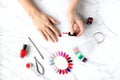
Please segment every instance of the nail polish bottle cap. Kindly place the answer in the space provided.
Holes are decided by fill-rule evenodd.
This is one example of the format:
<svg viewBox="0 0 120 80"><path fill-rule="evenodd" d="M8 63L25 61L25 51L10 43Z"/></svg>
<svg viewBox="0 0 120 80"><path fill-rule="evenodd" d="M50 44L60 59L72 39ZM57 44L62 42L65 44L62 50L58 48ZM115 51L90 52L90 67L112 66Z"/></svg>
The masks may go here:
<svg viewBox="0 0 120 80"><path fill-rule="evenodd" d="M68 34L70 36L76 36L76 33L71 34L69 31Z"/></svg>
<svg viewBox="0 0 120 80"><path fill-rule="evenodd" d="M23 46L23 50L26 50L27 48L27 44L24 44Z"/></svg>

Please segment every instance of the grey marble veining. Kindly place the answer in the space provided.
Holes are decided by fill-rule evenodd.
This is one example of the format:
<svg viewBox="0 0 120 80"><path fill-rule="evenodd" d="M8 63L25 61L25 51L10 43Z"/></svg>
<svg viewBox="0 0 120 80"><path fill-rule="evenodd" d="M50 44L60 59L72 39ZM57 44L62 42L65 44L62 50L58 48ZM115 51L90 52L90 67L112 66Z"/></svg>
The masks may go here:
<svg viewBox="0 0 120 80"><path fill-rule="evenodd" d="M120 80L120 58L119 60L120 52L120 38L119 25L120 27L119 21L120 15L118 15L120 12L119 7L120 9L120 1L118 0L82 0L80 1L80 5L78 7L78 12L84 22L89 16L90 16L94 18L94 22L91 26L85 25L85 33L79 38L73 38L66 36L61 37L63 38L59 38L59 42L54 44L50 42L45 42L41 37L35 28L28 16L20 5L17 1L18 0L9 1L11 0L1 0L0 3L0 71L0 80ZM28 36L31 37L37 46L41 51L46 48L49 52L51 52L57 50L62 50L68 52L69 54L73 47L78 46L85 56L89 59L87 63L84 64L79 61L74 54L70 54L74 61L74 67L71 73L67 75L59 75L55 73L47 63L48 63L47 55L43 54L45 58L44 60L40 59L41 62L44 66L45 70L45 74L44 76L40 76L36 74L37 73L31 70L27 69L26 69L25 65L27 62L31 62L35 64L33 57L33 56L38 55L37 52L33 46L28 39ZM69 29L68 24L66 17L66 7L68 4L68 0L50 0L52 1L46 0L34 0L38 6L39 7L46 10L45 13L49 12L51 16L55 17L57 19L61 22L61 24L57 26L61 31L66 31ZM30 52L28 56L22 60L19 56L22 45L26 43L30 45ZM95 32L101 32L104 34L105 38L104 42L98 45L93 36ZM54 47L51 48L50 45ZM46 3L44 2L49 1ZM56 12L51 12L54 11ZM49 79L44 79L47 78Z"/></svg>

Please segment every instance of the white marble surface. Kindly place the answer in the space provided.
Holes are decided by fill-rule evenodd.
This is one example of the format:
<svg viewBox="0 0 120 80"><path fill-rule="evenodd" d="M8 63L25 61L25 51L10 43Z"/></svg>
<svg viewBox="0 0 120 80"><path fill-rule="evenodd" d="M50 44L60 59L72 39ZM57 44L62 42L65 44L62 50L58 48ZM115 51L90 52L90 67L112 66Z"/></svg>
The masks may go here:
<svg viewBox="0 0 120 80"><path fill-rule="evenodd" d="M38 55L37 51L35 49L28 39L28 36L30 36L37 46L42 52L45 58L44 60L41 59L37 56L40 62L44 65L45 71L45 76L51 80L120 80L120 57L119 59L120 53L120 36L119 25L120 13L120 0L81 0L80 2L80 6L78 7L78 11L80 15L83 19L84 20L90 16L94 18L94 22L91 26L85 25L85 32L82 36L78 38L70 37L64 35L60 38L58 43L45 42L41 37L39 33L35 28L31 21L23 9L17 1L18 0L0 0L0 70L0 80L45 80L41 77L36 75L35 73L28 69L26 69L25 65L27 62L31 62L35 64L33 57L33 56ZM38 6L40 8L45 12L57 19L61 24L57 26L56 27L60 29L61 32L65 31L69 31L69 27L66 16L66 9L69 2L69 0L35 0L35 2ZM42 49L46 49L51 53L57 50L64 51L68 53L72 58L74 62L72 73L71 73L67 75L59 75L54 72L48 64L48 59L45 54L47 53ZM77 46L78 46L82 53L88 58L88 62L87 63L83 63L79 61L73 53L72 49ZM30 45L30 48L29 55L23 59L22 60L19 56L22 45L26 43ZM97 44L93 37L93 34L97 32L101 32L103 33L105 37L105 41L101 44Z"/></svg>

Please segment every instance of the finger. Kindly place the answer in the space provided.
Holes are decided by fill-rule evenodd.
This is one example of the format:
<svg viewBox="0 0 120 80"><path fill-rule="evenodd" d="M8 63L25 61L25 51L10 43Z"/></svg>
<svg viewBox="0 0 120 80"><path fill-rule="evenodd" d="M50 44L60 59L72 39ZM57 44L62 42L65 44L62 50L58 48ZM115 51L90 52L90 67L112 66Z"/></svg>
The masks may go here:
<svg viewBox="0 0 120 80"><path fill-rule="evenodd" d="M73 34L74 32L74 22L72 20L70 23L70 33Z"/></svg>
<svg viewBox="0 0 120 80"><path fill-rule="evenodd" d="M49 27L57 36L61 37L61 34L58 29L51 24L48 25Z"/></svg>
<svg viewBox="0 0 120 80"><path fill-rule="evenodd" d="M39 31L41 35L44 39L44 40L48 41L48 40L45 34L44 35L44 31L43 33L41 30Z"/></svg>
<svg viewBox="0 0 120 80"><path fill-rule="evenodd" d="M51 30L47 29L46 30L46 31L49 35L51 39L55 42L57 42L57 39Z"/></svg>
<svg viewBox="0 0 120 80"><path fill-rule="evenodd" d="M44 33L46 35L47 39L51 41L52 42L54 42L47 31L46 30L45 28Z"/></svg>
<svg viewBox="0 0 120 80"><path fill-rule="evenodd" d="M80 31L80 29L78 25L76 24L74 24L74 33L78 34Z"/></svg>
<svg viewBox="0 0 120 80"><path fill-rule="evenodd" d="M81 34L82 36L82 34L84 31L84 27L82 22L77 22L78 25L80 29L79 34L78 32L77 36L78 38Z"/></svg>
<svg viewBox="0 0 120 80"><path fill-rule="evenodd" d="M76 31L78 27L78 25L76 24L74 24L74 30Z"/></svg>
<svg viewBox="0 0 120 80"><path fill-rule="evenodd" d="M49 20L53 23L55 24L59 24L59 22L51 17L49 16L48 15Z"/></svg>

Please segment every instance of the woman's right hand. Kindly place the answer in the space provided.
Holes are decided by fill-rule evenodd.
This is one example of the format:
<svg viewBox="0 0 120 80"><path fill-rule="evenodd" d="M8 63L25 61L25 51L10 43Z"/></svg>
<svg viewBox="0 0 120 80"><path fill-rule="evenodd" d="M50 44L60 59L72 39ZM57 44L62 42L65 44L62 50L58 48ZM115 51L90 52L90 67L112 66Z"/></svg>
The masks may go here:
<svg viewBox="0 0 120 80"><path fill-rule="evenodd" d="M61 37L61 34L57 28L52 25L56 25L60 23L51 17L42 12L38 11L36 13L35 11L32 15L31 13L30 16L34 24L44 39L48 41L49 40L53 42L57 42L57 36Z"/></svg>

